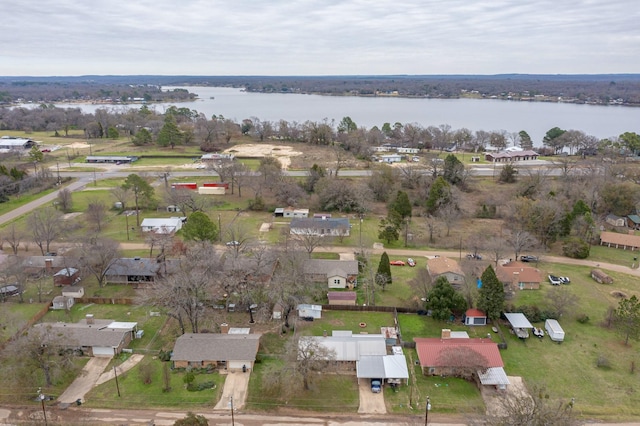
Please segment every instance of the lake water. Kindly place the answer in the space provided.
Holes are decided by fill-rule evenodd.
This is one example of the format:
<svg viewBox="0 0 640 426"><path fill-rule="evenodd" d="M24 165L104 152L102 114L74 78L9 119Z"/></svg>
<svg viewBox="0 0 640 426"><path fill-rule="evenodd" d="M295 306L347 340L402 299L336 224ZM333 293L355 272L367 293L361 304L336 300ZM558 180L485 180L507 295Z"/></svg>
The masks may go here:
<svg viewBox="0 0 640 426"><path fill-rule="evenodd" d="M177 104L205 114L209 118L214 114L239 121L252 117L275 122L281 119L302 123L307 120L318 121L327 118L337 123L347 115L359 126L370 128L374 126L382 127L385 122L417 123L424 127L448 124L453 130L465 127L473 131L480 130L490 131L501 130L512 132L527 131L536 145L541 145L543 137L548 130L556 126L566 130L579 130L599 138L613 137L628 131L640 132L640 108L616 106L602 106L538 102L528 102L479 99L427 99L347 97L293 94L266 94L245 92L235 88L205 87L181 87L199 95L199 100ZM105 105L83 105L78 105L87 113ZM169 104L156 104L151 106L161 113Z"/></svg>

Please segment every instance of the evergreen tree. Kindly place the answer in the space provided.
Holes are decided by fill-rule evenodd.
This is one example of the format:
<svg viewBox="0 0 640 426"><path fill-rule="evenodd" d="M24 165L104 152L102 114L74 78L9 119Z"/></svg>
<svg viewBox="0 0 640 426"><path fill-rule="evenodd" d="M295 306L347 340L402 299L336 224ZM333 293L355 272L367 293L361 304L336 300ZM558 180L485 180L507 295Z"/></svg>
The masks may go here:
<svg viewBox="0 0 640 426"><path fill-rule="evenodd" d="M400 236L399 231L399 225L396 221L391 218L384 218L380 221L378 238L385 241L389 244L398 240Z"/></svg>
<svg viewBox="0 0 640 426"><path fill-rule="evenodd" d="M505 300L504 287L497 277L493 268L490 264L483 273L481 277L482 287L480 288L478 300L478 309L484 311L489 319L493 321L499 318L503 310Z"/></svg>
<svg viewBox="0 0 640 426"><path fill-rule="evenodd" d="M408 196L406 192L402 191L398 191L396 198L389 209L394 211L399 215L402 220L412 217L412 206Z"/></svg>
<svg viewBox="0 0 640 426"><path fill-rule="evenodd" d="M133 144L137 146L147 145L152 143L152 134L145 128L141 128L136 134L133 139Z"/></svg>
<svg viewBox="0 0 640 426"><path fill-rule="evenodd" d="M451 192L449 184L446 182L442 176L438 176L433 182L429 191L429 195L426 204L427 213L432 214L436 213L439 208L443 205L447 204L451 202Z"/></svg>
<svg viewBox="0 0 640 426"><path fill-rule="evenodd" d="M640 300L634 295L629 298L622 299L619 304L614 313L614 325L616 329L625 339L625 345L628 345L629 339L640 340Z"/></svg>
<svg viewBox="0 0 640 426"><path fill-rule="evenodd" d="M466 309L467 304L463 296L454 289L445 276L440 276L436 281L432 290L428 293L427 298L426 308L432 311L432 317L436 320L443 321L447 320L454 314L462 312Z"/></svg>
<svg viewBox="0 0 640 426"><path fill-rule="evenodd" d="M391 273L390 260L388 255L386 251L381 255L380 261L376 275L376 283L382 286L384 291L385 286L392 283L392 277Z"/></svg>
<svg viewBox="0 0 640 426"><path fill-rule="evenodd" d="M218 234L218 230L216 225L205 213L197 211L191 214L182 229L182 235L186 241L190 241L203 242L207 241L212 242L216 241Z"/></svg>
<svg viewBox="0 0 640 426"><path fill-rule="evenodd" d="M167 114L165 117L164 124L158 135L157 141L158 145L165 147L170 145L173 149L176 144L182 143L183 137L182 133L179 129L177 125L176 120L173 114Z"/></svg>
<svg viewBox="0 0 640 426"><path fill-rule="evenodd" d="M444 161L443 172L443 176L446 181L454 185L455 185L462 181L463 176L464 172L464 166L456 156L452 154L448 154Z"/></svg>
<svg viewBox="0 0 640 426"><path fill-rule="evenodd" d="M519 132L520 146L522 149L529 150L533 149L533 143L530 136L526 131L523 130Z"/></svg>

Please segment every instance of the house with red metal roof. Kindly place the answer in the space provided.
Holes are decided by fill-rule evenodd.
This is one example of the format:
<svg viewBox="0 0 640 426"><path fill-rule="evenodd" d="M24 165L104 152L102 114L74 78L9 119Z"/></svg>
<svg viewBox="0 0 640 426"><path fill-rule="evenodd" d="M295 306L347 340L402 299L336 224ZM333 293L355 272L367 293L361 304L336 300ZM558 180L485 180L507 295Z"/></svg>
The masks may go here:
<svg viewBox="0 0 640 426"><path fill-rule="evenodd" d="M504 369L504 364L499 351L498 345L490 339L482 338L451 338L451 330L442 330L441 338L414 338L422 372L426 375L433 375L454 376L476 381L483 385L496 386L501 389L505 389L509 382Z"/></svg>

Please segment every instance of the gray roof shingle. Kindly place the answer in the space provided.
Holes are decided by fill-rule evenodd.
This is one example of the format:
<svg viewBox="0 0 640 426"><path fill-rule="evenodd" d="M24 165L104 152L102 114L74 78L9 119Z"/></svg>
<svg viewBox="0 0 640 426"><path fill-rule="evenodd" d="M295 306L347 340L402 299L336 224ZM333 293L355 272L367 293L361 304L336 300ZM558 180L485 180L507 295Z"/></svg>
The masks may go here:
<svg viewBox="0 0 640 426"><path fill-rule="evenodd" d="M172 361L188 361L192 362L211 361L255 360L259 345L260 334L233 334L185 333L177 339L173 349Z"/></svg>

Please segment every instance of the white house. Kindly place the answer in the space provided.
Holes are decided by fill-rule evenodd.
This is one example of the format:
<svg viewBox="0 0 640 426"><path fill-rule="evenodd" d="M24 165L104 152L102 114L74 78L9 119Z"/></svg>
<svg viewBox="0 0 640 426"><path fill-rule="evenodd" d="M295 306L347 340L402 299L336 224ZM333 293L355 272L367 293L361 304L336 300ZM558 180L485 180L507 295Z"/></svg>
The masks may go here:
<svg viewBox="0 0 640 426"><path fill-rule="evenodd" d="M385 155L382 155L378 157L380 162L388 163L392 163L401 162L402 160L402 155L398 154L389 154Z"/></svg>
<svg viewBox="0 0 640 426"><path fill-rule="evenodd" d="M417 148L400 147L396 149L398 153L411 154L415 154L419 153L419 149Z"/></svg>
<svg viewBox="0 0 640 426"><path fill-rule="evenodd" d="M154 232L160 234L168 234L173 233L181 229L183 222L184 218L176 217L172 217L170 218L145 218L141 224L141 228L143 232Z"/></svg>

